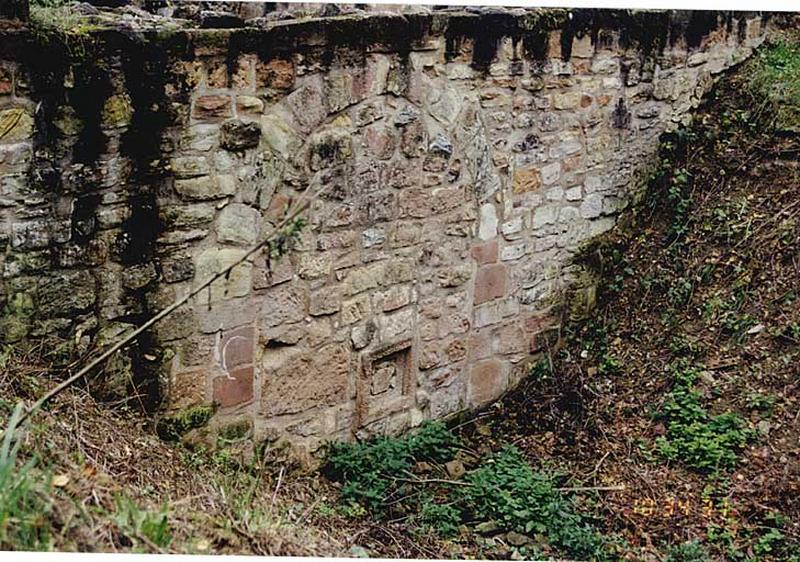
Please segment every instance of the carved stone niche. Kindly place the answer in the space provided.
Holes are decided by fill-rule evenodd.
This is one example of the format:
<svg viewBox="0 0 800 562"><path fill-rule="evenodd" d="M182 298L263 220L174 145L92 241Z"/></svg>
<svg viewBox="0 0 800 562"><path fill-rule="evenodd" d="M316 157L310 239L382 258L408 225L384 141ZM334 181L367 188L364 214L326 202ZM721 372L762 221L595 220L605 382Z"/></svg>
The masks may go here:
<svg viewBox="0 0 800 562"><path fill-rule="evenodd" d="M362 354L362 366L356 389L356 429L361 430L394 414L410 410L413 405L416 376L414 358L411 340L405 340ZM372 432L360 430L360 434Z"/></svg>

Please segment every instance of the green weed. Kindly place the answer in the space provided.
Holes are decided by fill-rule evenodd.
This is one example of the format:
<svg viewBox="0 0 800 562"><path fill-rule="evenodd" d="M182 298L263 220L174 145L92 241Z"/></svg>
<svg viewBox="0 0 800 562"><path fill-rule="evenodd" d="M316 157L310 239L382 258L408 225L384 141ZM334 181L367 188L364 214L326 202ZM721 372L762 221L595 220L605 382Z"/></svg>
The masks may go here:
<svg viewBox="0 0 800 562"><path fill-rule="evenodd" d="M709 562L710 556L703 546L697 541L689 541L681 544L670 546L667 550L664 562Z"/></svg>
<svg viewBox="0 0 800 562"><path fill-rule="evenodd" d="M691 468L700 471L714 473L734 467L738 461L738 454L748 442L755 438L756 432L749 428L744 420L733 412L711 416L701 404L701 394L693 389L698 373L691 368L678 368L675 373L676 382L674 387L667 397L656 417L665 423L667 430L666 435L656 439L655 443L657 452L662 458L681 461Z"/></svg>
<svg viewBox="0 0 800 562"><path fill-rule="evenodd" d="M157 422L156 430L160 437L166 440L177 440L190 430L204 426L210 420L214 413L214 408L210 406L195 406L186 409L173 415L166 416Z"/></svg>
<svg viewBox="0 0 800 562"><path fill-rule="evenodd" d="M418 519L421 527L433 530L441 536L448 537L456 535L461 521L461 513L459 509L451 503L436 503L432 497L427 497L421 503L421 507Z"/></svg>
<svg viewBox="0 0 800 562"><path fill-rule="evenodd" d="M19 454L23 439L23 430L19 425L23 407L22 403L18 403L11 414L0 445L0 549L27 550L47 550L50 545L50 525L47 517L51 508L51 504L48 493L51 487L49 477L45 476L44 483L34 468L37 462L35 457L20 465Z"/></svg>
<svg viewBox="0 0 800 562"><path fill-rule="evenodd" d="M388 496L396 491L416 461L432 461L437 462L449 459L458 440L442 423L432 422L424 425L416 431L399 438L382 437L368 442L335 444L331 446L326 469L333 478L344 483L341 492L344 501L360 503L373 511L381 511L384 503Z"/></svg>
<svg viewBox="0 0 800 562"><path fill-rule="evenodd" d="M784 130L800 131L800 45L783 42L779 42L768 47L759 53L749 86L750 90L756 98L762 100L758 110L761 114L771 116L776 127Z"/></svg>
<svg viewBox="0 0 800 562"><path fill-rule="evenodd" d="M478 468L466 475L464 481L471 485L458 489L458 501L469 518L475 521L492 521L505 530L510 530L527 535L545 536L548 543L561 549L570 555L593 560L604 560L603 538L593 527L586 517L578 513L570 500L557 488L555 475L548 472L534 471L515 447L506 447L488 459Z"/></svg>
<svg viewBox="0 0 800 562"><path fill-rule="evenodd" d="M227 524L247 535L256 535L274 522L270 512L270 507L264 505L263 499L258 497L258 492L262 482L259 476L240 471L220 478L217 483L219 489L227 507L228 519Z"/></svg>
<svg viewBox="0 0 800 562"><path fill-rule="evenodd" d="M120 495L115 498L116 511L110 516L118 528L131 542L134 548L144 542L148 546L154 545L159 548L167 548L172 541L172 534L168 511L168 506L166 502L159 511L152 511L141 508L133 499L126 495Z"/></svg>

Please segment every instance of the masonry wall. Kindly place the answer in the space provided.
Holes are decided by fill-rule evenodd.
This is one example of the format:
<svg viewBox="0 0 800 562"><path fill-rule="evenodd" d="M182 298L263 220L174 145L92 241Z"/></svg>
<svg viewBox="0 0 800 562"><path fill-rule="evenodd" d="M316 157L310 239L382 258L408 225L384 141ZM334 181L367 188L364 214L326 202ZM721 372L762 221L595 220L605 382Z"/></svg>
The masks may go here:
<svg viewBox="0 0 800 562"><path fill-rule="evenodd" d="M279 261L258 255L185 306L113 361L102 376L101 394L131 394L165 413L214 404L211 435L233 425L258 442L284 440L311 451L327 440L397 432L431 418L486 405L524 377L550 330L557 330L565 291L581 276L570 258L586 240L611 228L655 155L659 135L684 121L722 71L747 57L763 37L763 20L758 14L575 12L571 15L517 11L501 15L439 14L402 17L388 15L272 24L263 29L97 32L91 41L43 46L25 30L4 32L0 41L0 293L2 337L8 342L56 336L86 354L121 335L238 258L282 218L291 202L324 187L306 215L309 223L291 253Z"/></svg>

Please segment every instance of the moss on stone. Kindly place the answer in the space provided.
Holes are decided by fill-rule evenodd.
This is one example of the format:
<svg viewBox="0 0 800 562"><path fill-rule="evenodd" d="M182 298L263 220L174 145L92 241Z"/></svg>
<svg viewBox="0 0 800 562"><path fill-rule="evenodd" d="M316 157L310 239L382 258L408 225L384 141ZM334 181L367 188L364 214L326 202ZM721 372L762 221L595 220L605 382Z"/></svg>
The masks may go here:
<svg viewBox="0 0 800 562"><path fill-rule="evenodd" d="M205 426L214 414L214 410L213 406L207 406L194 406L183 410L175 414L163 417L157 424L156 430L160 437L167 440L178 440L190 430Z"/></svg>
<svg viewBox="0 0 800 562"><path fill-rule="evenodd" d="M31 319L35 312L35 305L34 300L31 294L24 292L18 292L11 295L2 312L2 317L0 317L0 336L7 342L11 343L19 341L27 336L31 327Z"/></svg>
<svg viewBox="0 0 800 562"><path fill-rule="evenodd" d="M119 127L128 125L132 119L133 111L130 98L127 94L118 94L110 96L105 102L102 113L102 122L105 127Z"/></svg>
<svg viewBox="0 0 800 562"><path fill-rule="evenodd" d="M222 427L219 431L219 439L223 442L233 442L246 438L250 432L251 428L251 424L249 420L238 420L240 421L233 422Z"/></svg>

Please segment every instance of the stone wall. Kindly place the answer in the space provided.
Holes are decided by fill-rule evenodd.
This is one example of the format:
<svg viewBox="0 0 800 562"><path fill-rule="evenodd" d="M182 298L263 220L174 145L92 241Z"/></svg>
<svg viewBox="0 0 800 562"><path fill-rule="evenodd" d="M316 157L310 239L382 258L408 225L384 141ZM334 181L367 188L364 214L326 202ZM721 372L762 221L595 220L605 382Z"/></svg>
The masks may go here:
<svg viewBox="0 0 800 562"><path fill-rule="evenodd" d="M29 4L28 0L4 0L0 5L0 20L4 19L15 20L27 20L29 13Z"/></svg>
<svg viewBox="0 0 800 562"><path fill-rule="evenodd" d="M428 419L486 405L523 378L550 331L558 329L564 293L581 275L570 259L586 240L611 228L654 156L659 136L684 121L723 70L747 57L764 36L764 20L759 14L494 11L482 15L462 13L366 16L272 23L260 28L208 30L109 27L86 39L45 43L25 30L7 31L0 38L0 297L3 337L7 342L56 334L85 354L123 334L239 257L282 218L288 205L310 191L326 188L306 215L309 222L292 252L279 262L259 255L220 280L113 361L105 373L103 392L123 394L135 388L144 401L167 413L213 403L212 434L233 425L258 442L284 439L310 451L326 440L400 431Z"/></svg>

